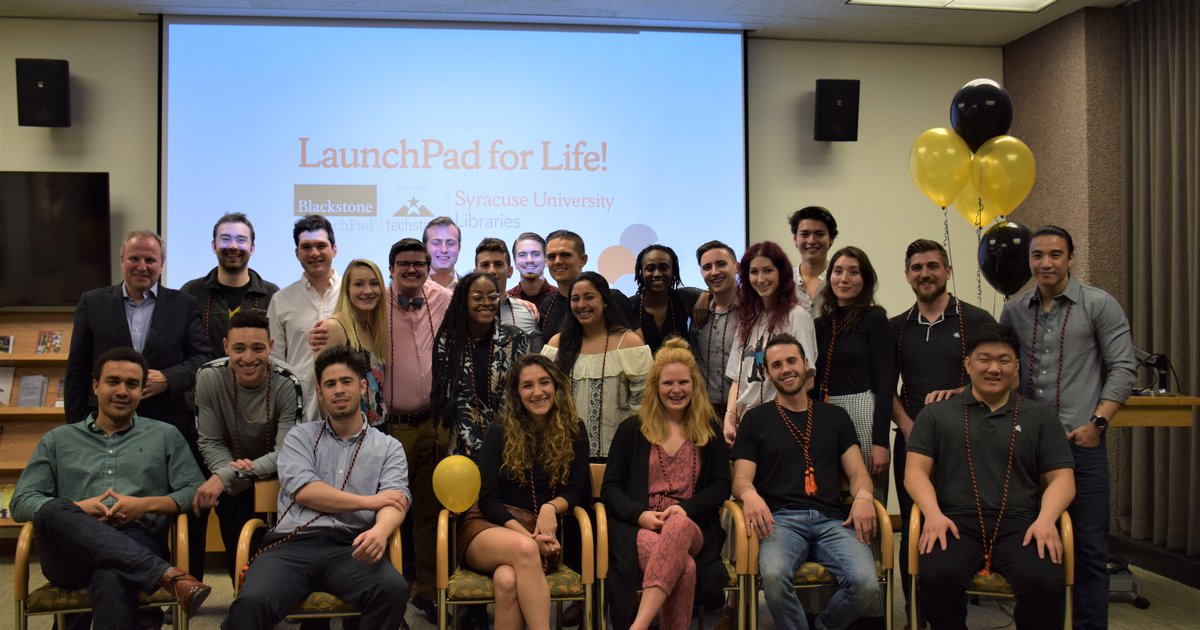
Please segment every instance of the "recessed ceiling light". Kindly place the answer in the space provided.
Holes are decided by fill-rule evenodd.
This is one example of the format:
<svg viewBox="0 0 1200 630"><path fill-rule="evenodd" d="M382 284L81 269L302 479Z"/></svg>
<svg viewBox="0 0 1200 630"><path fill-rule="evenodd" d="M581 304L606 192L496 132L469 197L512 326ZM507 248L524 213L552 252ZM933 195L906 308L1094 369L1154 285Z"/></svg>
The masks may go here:
<svg viewBox="0 0 1200 630"><path fill-rule="evenodd" d="M847 0L846 4L857 5L929 8L1017 12L1037 12L1058 0Z"/></svg>

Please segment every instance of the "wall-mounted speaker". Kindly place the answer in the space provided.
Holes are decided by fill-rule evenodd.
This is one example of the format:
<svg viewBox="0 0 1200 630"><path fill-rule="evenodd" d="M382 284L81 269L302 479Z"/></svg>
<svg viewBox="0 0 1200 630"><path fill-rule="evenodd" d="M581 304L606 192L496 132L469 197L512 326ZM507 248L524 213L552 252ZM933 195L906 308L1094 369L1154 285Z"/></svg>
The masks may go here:
<svg viewBox="0 0 1200 630"><path fill-rule="evenodd" d="M860 80L818 79L816 83L816 96L814 141L858 141L858 117L860 84Z"/></svg>
<svg viewBox="0 0 1200 630"><path fill-rule="evenodd" d="M33 59L16 59L16 72L18 111L18 125L23 126L56 127L69 127L71 123L70 109L69 64L67 60Z"/></svg>

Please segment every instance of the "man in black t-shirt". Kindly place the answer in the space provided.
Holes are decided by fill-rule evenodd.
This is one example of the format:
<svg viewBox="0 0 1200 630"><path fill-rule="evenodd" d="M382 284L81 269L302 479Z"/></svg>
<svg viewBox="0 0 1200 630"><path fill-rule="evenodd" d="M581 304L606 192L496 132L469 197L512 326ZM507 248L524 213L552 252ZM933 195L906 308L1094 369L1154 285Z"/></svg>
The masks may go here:
<svg viewBox="0 0 1200 630"><path fill-rule="evenodd" d="M877 527L872 484L859 450L855 430L847 413L839 407L810 399L807 393L808 363L800 342L784 333L771 339L763 352L768 375L778 392L775 403L759 405L743 416L731 454L734 464L733 495L743 502L747 529L760 538L759 566L768 608L777 627L807 630L806 616L793 587L794 572L801 563L810 560L826 565L837 578L840 588L817 619L818 627L833 629L849 627L868 607L879 589L873 557L867 544ZM839 463L849 480L854 499L847 519L839 480Z"/></svg>
<svg viewBox="0 0 1200 630"><path fill-rule="evenodd" d="M1062 546L1055 523L1072 500L1075 490L1072 455L1054 409L1013 394L1019 367L1019 342L1010 329L994 323L981 328L970 342L966 362L971 388L947 400L927 406L919 415L909 441L905 484L925 518L919 542L921 556L920 585L922 599L937 603L921 609L934 630L966 627L966 587L978 571L988 575L993 569L1007 579L1018 600L1013 616L1017 628L1062 628L1065 609Z"/></svg>
<svg viewBox="0 0 1200 630"><path fill-rule="evenodd" d="M583 239L579 234L566 230L555 230L546 237L545 257L547 269L558 286L557 292L543 299L539 306L539 316L538 325L541 330L542 340L545 344L556 334L560 332L564 318L570 316L569 291L571 286L581 273L588 259ZM639 325L637 314L627 296L617 289L610 289L613 302L621 311L631 329L636 330Z"/></svg>
<svg viewBox="0 0 1200 630"><path fill-rule="evenodd" d="M180 290L196 297L202 313L204 329L214 350L214 358L225 357L223 342L227 336L231 317L243 308L267 310L272 296L279 290L278 286L261 278L258 273L248 267L254 248L255 235L253 226L245 213L227 213L218 219L213 229L212 251L216 255L218 265L205 276L185 283Z"/></svg>
<svg viewBox="0 0 1200 630"><path fill-rule="evenodd" d="M947 291L947 284L952 274L948 254L942 244L926 239L917 239L907 246L905 261L905 276L916 297L915 305L890 320L897 339L897 368L902 381L900 393L893 396L892 417L898 429L894 442L892 457L901 522L907 524L913 501L904 488L906 445L914 424L913 420L928 403L945 399L964 390L967 380L964 365L967 344L981 326L995 323L995 319L985 310L960 300ZM910 585L907 553L901 553L899 559L902 586L907 604ZM901 549L907 548L907 526L901 529ZM915 629L924 624L912 624Z"/></svg>

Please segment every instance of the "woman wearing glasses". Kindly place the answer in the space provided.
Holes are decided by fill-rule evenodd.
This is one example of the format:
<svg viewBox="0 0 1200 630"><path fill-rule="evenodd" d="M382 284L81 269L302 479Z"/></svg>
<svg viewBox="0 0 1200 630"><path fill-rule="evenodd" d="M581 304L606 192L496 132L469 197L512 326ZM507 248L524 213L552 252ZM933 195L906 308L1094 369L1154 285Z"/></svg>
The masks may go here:
<svg viewBox="0 0 1200 630"><path fill-rule="evenodd" d="M530 337L518 328L497 321L500 293L495 279L488 274L472 273L460 278L435 339L432 372L431 408L451 433L451 452L475 458L491 420L499 412L504 395L504 378L514 360L530 351Z"/></svg>

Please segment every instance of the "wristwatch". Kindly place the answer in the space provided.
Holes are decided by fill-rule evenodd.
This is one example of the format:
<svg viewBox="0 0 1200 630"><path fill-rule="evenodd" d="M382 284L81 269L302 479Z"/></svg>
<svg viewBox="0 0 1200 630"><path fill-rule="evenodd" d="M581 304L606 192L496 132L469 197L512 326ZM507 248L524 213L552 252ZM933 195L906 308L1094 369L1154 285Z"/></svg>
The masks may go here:
<svg viewBox="0 0 1200 630"><path fill-rule="evenodd" d="M1104 432L1108 427L1109 422L1107 418L1101 415L1093 415L1090 419L1090 421L1099 431Z"/></svg>

